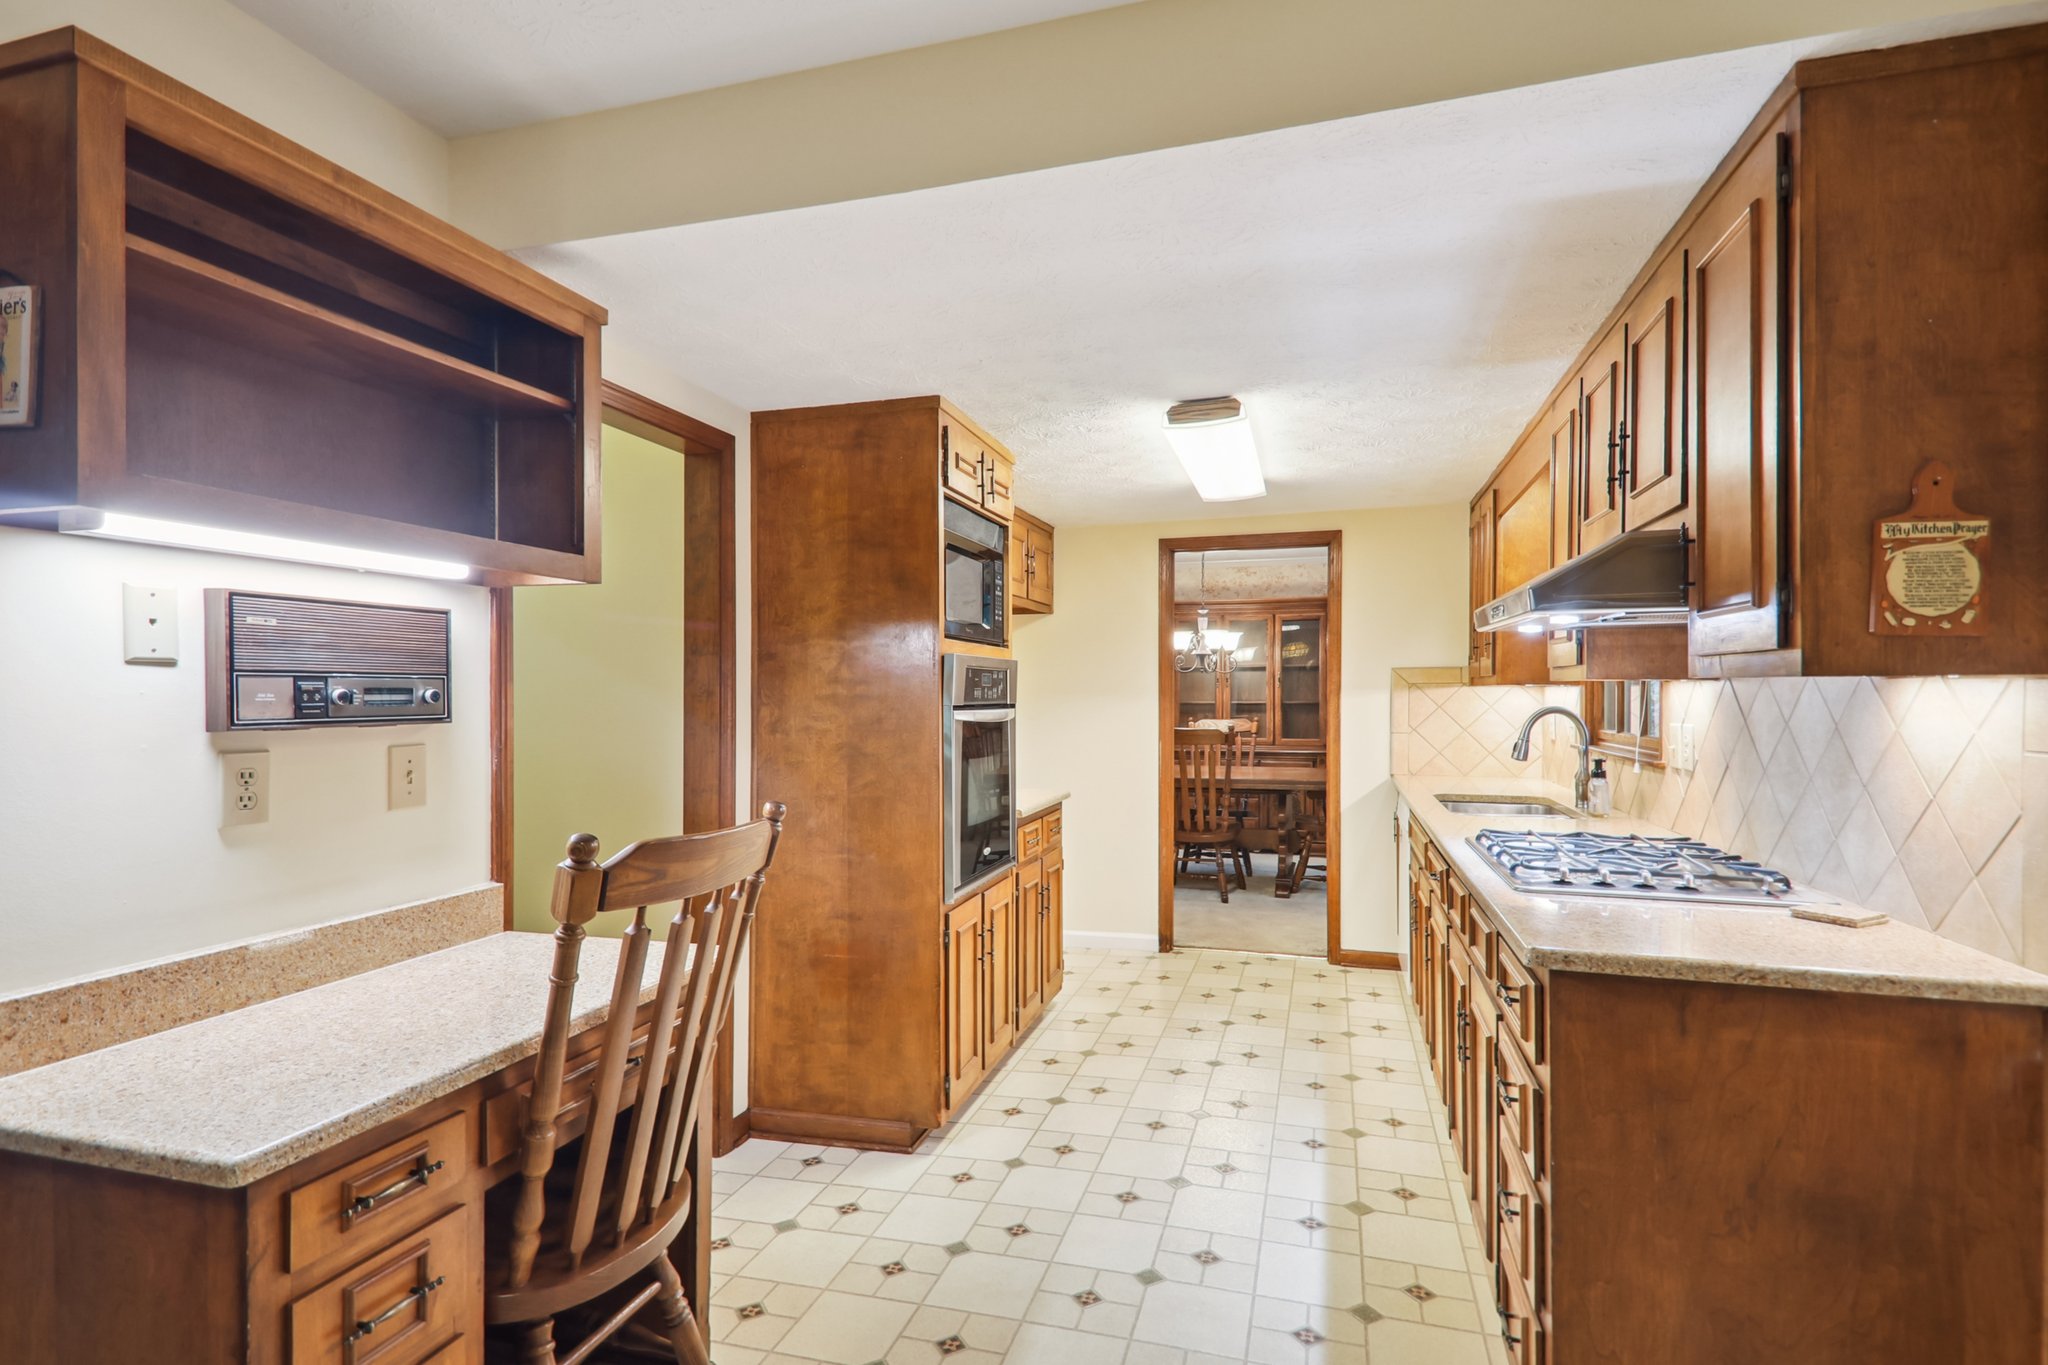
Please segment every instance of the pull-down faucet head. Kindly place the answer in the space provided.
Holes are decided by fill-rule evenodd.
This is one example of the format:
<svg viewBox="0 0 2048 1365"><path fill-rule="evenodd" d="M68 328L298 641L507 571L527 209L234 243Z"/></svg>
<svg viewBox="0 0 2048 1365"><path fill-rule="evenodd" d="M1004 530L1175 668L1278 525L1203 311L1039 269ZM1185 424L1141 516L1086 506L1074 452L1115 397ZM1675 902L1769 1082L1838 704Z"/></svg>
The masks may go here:
<svg viewBox="0 0 2048 1365"><path fill-rule="evenodd" d="M1576 727L1579 762L1574 789L1575 805L1582 811L1587 808L1587 790L1590 772L1590 733L1584 721L1576 712L1561 706L1545 706L1532 713L1526 720L1511 749L1511 757L1518 762L1526 761L1529 755L1531 734L1537 722L1547 715L1557 715L1568 719Z"/></svg>

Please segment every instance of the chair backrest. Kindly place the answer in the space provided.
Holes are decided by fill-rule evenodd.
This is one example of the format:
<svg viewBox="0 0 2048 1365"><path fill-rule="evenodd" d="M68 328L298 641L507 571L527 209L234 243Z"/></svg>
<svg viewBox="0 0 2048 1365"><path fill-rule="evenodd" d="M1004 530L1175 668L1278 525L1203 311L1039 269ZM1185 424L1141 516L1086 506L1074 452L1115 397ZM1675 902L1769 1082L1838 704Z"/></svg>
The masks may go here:
<svg viewBox="0 0 2048 1365"><path fill-rule="evenodd" d="M1173 730L1174 755L1176 830L1187 833L1204 834L1226 832L1234 819L1231 809L1231 736L1220 729L1200 726L1191 726Z"/></svg>
<svg viewBox="0 0 2048 1365"><path fill-rule="evenodd" d="M543 1226L552 1212L566 1220L561 1241L571 1268L580 1263L598 1235L601 1213L606 1246L626 1240L665 1206L681 1178L733 988L734 975L782 829L785 807L769 801L755 822L718 832L637 842L600 866L595 836L576 834L557 870L551 913L559 926L542 1042L523 1140L520 1188L512 1220L507 1288L522 1288L533 1274ZM635 917L622 938L591 1104L574 1185L565 1210L549 1211L544 1190L556 1154L556 1127L584 926L599 913L631 908ZM630 1057L651 934L645 908L674 901L681 903L669 926L644 1055ZM615 1143L629 1065L638 1069L637 1099L625 1143Z"/></svg>
<svg viewBox="0 0 2048 1365"><path fill-rule="evenodd" d="M1190 727L1212 729L1229 734L1231 738L1231 763L1234 769L1251 767L1256 761L1256 722L1247 718L1233 718L1197 720L1190 722Z"/></svg>

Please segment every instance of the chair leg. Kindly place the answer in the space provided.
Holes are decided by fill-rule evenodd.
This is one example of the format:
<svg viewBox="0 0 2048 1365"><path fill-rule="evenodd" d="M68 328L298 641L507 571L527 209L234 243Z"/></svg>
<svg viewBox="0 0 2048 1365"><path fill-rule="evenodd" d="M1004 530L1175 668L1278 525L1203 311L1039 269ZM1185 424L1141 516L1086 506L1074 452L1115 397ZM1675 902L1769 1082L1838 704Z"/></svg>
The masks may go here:
<svg viewBox="0 0 2048 1365"><path fill-rule="evenodd" d="M1214 858L1221 902L1227 905L1230 895L1231 864L1225 849L1219 846L1211 850Z"/></svg>
<svg viewBox="0 0 2048 1365"><path fill-rule="evenodd" d="M518 1359L519 1365L556 1365L556 1356L552 1318L526 1327L521 1335Z"/></svg>
<svg viewBox="0 0 2048 1365"><path fill-rule="evenodd" d="M655 1258L653 1269L664 1291L657 1299L661 1320L681 1365L710 1365L707 1336L696 1319L683 1288L679 1275L665 1254Z"/></svg>

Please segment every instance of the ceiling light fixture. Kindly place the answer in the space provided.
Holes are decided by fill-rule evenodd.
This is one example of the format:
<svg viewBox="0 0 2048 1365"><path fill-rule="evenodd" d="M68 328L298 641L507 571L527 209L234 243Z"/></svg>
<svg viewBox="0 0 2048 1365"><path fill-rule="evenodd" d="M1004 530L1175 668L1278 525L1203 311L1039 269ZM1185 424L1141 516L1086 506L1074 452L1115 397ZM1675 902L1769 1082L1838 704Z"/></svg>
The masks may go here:
<svg viewBox="0 0 2048 1365"><path fill-rule="evenodd" d="M1253 435L1240 401L1232 396L1174 403L1165 416L1166 437L1200 497L1206 501L1231 501L1262 497L1266 491Z"/></svg>
<svg viewBox="0 0 2048 1365"><path fill-rule="evenodd" d="M59 529L70 534L418 577L463 581L470 576L469 566L455 562L113 512L67 512L60 521Z"/></svg>
<svg viewBox="0 0 2048 1365"><path fill-rule="evenodd" d="M1211 630L1209 626L1209 609L1206 603L1206 552L1200 558L1200 601L1193 630L1178 630L1173 633L1174 663L1177 672L1232 673L1241 655L1251 651L1240 649L1241 631Z"/></svg>

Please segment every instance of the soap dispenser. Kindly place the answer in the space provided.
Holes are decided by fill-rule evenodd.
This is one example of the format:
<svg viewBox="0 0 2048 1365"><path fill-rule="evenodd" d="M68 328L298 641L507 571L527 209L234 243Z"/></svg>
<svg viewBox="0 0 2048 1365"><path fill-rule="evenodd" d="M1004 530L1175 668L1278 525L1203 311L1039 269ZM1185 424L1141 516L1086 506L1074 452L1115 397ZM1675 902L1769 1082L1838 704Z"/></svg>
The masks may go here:
<svg viewBox="0 0 2048 1365"><path fill-rule="evenodd" d="M1595 757L1586 789L1586 812L1597 817L1610 816L1612 809L1612 795L1603 760Z"/></svg>

